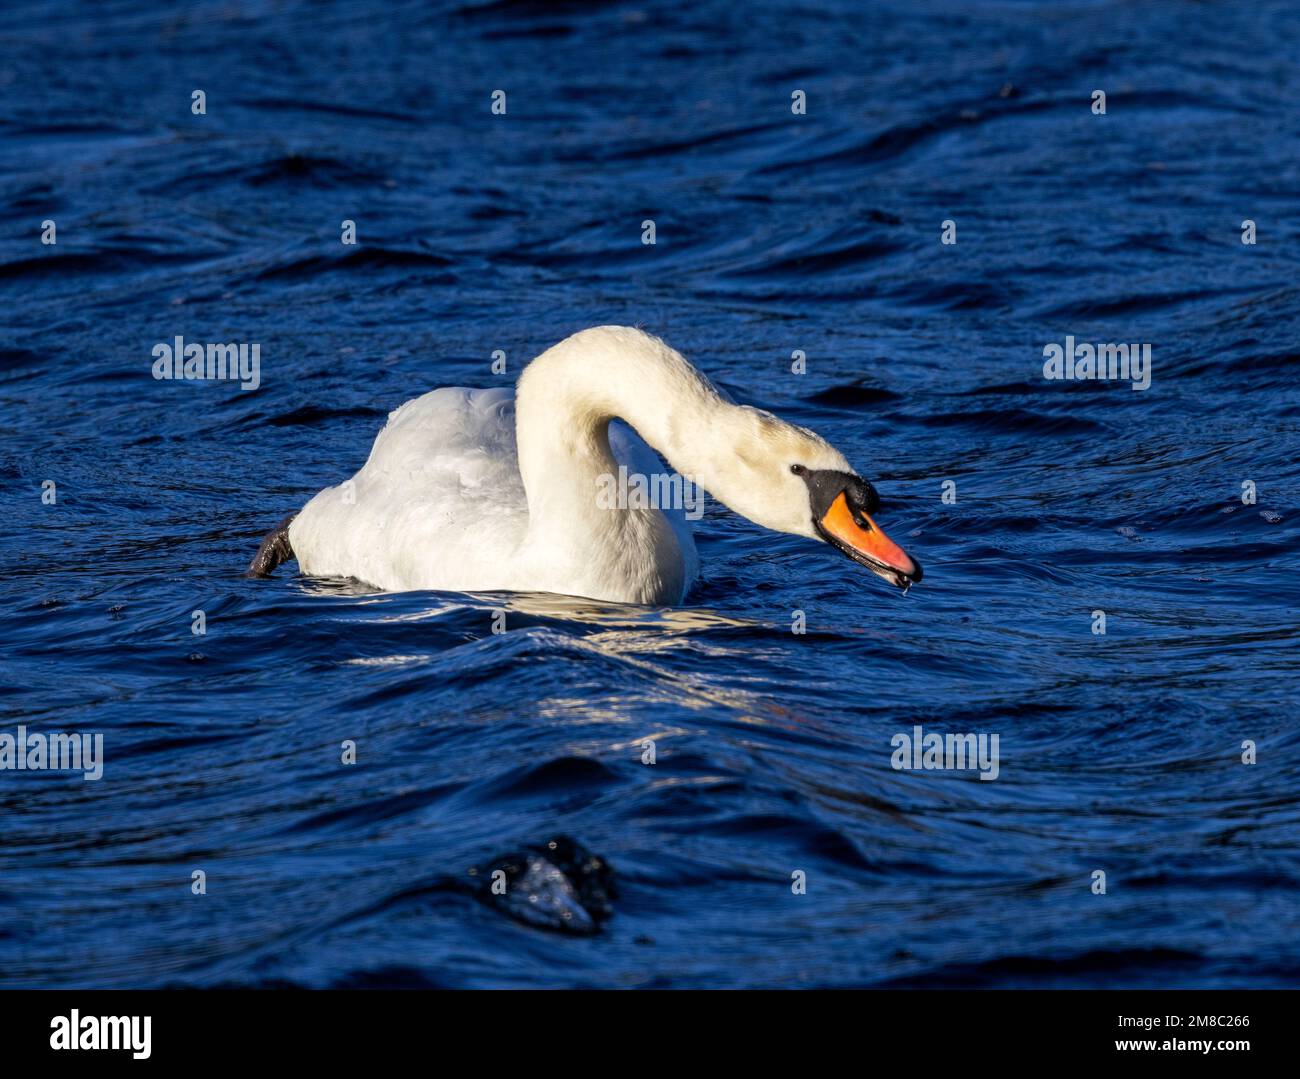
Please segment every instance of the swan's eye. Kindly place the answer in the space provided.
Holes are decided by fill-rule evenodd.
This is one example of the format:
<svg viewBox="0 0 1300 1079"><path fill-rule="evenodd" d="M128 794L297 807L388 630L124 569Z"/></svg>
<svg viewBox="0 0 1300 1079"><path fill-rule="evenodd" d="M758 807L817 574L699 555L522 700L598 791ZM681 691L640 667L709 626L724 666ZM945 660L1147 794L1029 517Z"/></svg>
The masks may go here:
<svg viewBox="0 0 1300 1079"><path fill-rule="evenodd" d="M803 466L799 464L792 464L790 467L790 471L797 476L803 476L807 475L808 470Z"/></svg>

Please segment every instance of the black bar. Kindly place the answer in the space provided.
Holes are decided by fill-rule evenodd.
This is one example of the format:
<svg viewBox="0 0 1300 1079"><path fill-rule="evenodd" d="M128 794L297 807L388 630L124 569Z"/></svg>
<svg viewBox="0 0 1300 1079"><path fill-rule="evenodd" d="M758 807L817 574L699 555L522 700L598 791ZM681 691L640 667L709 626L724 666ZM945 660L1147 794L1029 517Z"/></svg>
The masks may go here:
<svg viewBox="0 0 1300 1079"><path fill-rule="evenodd" d="M683 1067L686 1054L762 1052L817 1066L832 1052L846 1050L867 1067L899 1057L925 1065L948 1060L969 1065L1116 1063L1124 1059L1182 1066L1199 1058L1219 1069L1276 1061L1294 1038L1294 991L1155 990L766 992L503 992L347 990L341 991L59 991L12 991L0 997L0 1037L7 1065L75 1062L93 1066L113 1056L139 1066L272 1064L337 1066L372 1064L406 1054L442 1070L462 1059L469 1068L542 1066L610 1068L634 1058L662 1053L664 1066ZM149 1018L148 1058L136 1058L132 1049L51 1048L51 1035L69 1027L74 1008L84 1037L94 1039L85 1026L87 1017L128 1017Z"/></svg>

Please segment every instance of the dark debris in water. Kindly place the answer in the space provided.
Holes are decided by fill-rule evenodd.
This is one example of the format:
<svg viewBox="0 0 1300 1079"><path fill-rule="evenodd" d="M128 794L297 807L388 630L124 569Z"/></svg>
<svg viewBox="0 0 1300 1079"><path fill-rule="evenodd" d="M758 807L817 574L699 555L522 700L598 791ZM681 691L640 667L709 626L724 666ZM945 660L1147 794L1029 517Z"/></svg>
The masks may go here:
<svg viewBox="0 0 1300 1079"><path fill-rule="evenodd" d="M613 913L612 900L615 896L613 870L605 861L568 837L558 836L540 844L527 846L512 854L499 858L485 867L473 867L469 874L475 878L481 899L513 919L535 927L583 935L595 933Z"/></svg>

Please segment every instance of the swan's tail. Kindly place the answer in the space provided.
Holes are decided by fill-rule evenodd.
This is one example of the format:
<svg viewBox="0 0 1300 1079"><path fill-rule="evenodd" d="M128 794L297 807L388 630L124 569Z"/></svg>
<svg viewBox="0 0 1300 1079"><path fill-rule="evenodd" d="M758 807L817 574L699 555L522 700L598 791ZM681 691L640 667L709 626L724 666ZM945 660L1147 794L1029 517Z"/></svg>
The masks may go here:
<svg viewBox="0 0 1300 1079"><path fill-rule="evenodd" d="M287 515L271 532L266 535L248 568L246 576L257 578L267 577L282 563L294 557L294 553L289 539L288 530L291 523L296 516L296 512Z"/></svg>

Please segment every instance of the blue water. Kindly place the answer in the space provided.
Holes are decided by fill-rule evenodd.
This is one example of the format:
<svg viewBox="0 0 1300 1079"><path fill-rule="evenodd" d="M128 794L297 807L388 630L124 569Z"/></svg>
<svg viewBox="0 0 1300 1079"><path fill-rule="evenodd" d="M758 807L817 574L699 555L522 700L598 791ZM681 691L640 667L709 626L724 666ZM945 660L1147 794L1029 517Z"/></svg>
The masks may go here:
<svg viewBox="0 0 1300 1079"><path fill-rule="evenodd" d="M1300 983L1300 556L1300 108L1300 8L1280 3L539 4L18 2L0 32L0 414L5 526L0 544L0 730L102 732L105 775L0 771L0 982L7 985L872 986L1294 985ZM905 596L821 545L766 532L711 502L698 534L704 575L682 610L650 610L539 596L377 595L348 582L240 576L260 538L284 514L357 469L389 410L436 385L509 385L527 359L580 327L634 323L666 338L732 394L823 433L880 489L880 522L925 565L925 579ZM488 865L565 835L606 864L617 889L595 933L538 924L477 890ZM151 348L172 338L260 343L261 387L153 380ZM1065 340L1152 344L1151 386L1043 379L1043 346ZM914 728L999 735L999 776L892 768L891 738ZM507 90L507 115L490 114L492 90ZM340 244L342 220L356 221L358 246Z"/></svg>

